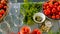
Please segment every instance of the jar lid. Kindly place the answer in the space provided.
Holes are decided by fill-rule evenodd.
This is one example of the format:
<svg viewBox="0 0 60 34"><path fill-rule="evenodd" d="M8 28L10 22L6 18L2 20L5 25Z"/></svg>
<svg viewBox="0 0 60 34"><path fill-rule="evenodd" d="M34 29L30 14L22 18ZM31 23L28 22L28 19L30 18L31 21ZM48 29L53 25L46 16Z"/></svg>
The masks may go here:
<svg viewBox="0 0 60 34"><path fill-rule="evenodd" d="M50 27L52 27L52 25L51 21L45 21L45 26Z"/></svg>

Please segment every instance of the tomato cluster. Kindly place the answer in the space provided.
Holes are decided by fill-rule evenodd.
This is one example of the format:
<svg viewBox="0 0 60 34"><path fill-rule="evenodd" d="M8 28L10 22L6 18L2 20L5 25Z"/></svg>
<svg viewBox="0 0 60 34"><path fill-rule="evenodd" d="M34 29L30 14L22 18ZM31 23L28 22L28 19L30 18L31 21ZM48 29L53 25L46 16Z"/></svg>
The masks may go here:
<svg viewBox="0 0 60 34"><path fill-rule="evenodd" d="M0 0L0 18L3 18L1 17L5 14L7 7L7 0Z"/></svg>
<svg viewBox="0 0 60 34"><path fill-rule="evenodd" d="M24 26L20 31L21 32L16 33L19 34L42 34L42 33L39 29L35 29L31 32L30 33L30 28L28 27L25 28ZM15 34L14 32L9 33L11 34Z"/></svg>
<svg viewBox="0 0 60 34"><path fill-rule="evenodd" d="M31 33L31 29L27 26L23 26L20 30L21 31L17 33L20 34L42 34L42 32L38 29L34 29Z"/></svg>
<svg viewBox="0 0 60 34"><path fill-rule="evenodd" d="M50 1L43 4L43 10L44 14L50 18L55 19L60 19L60 1Z"/></svg>

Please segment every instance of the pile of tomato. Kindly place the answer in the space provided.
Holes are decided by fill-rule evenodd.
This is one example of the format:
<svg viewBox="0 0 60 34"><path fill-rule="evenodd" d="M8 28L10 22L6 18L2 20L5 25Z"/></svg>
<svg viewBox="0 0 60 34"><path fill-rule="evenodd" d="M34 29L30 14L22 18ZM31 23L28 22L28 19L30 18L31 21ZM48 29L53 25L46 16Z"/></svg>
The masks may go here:
<svg viewBox="0 0 60 34"><path fill-rule="evenodd" d="M53 19L60 19L60 1L47 1L49 2L45 2L43 5L43 11L46 16Z"/></svg>
<svg viewBox="0 0 60 34"><path fill-rule="evenodd" d="M7 2L9 1L5 0L0 0L0 18L2 18L2 17L5 13L7 9Z"/></svg>
<svg viewBox="0 0 60 34"><path fill-rule="evenodd" d="M42 32L38 29L34 29L31 33L31 31L30 27L26 26L24 26L19 30L21 31L17 33L20 34L42 34Z"/></svg>

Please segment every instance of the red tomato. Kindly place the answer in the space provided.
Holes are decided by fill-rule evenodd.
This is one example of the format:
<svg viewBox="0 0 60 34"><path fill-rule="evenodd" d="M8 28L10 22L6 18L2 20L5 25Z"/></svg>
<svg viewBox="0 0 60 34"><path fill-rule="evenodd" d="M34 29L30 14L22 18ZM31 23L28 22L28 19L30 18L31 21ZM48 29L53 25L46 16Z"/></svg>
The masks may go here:
<svg viewBox="0 0 60 34"><path fill-rule="evenodd" d="M60 16L60 11L59 14Z"/></svg>
<svg viewBox="0 0 60 34"><path fill-rule="evenodd" d="M2 17L1 13L0 15L0 19Z"/></svg>
<svg viewBox="0 0 60 34"><path fill-rule="evenodd" d="M5 12L4 10L1 10L1 11L2 16Z"/></svg>
<svg viewBox="0 0 60 34"><path fill-rule="evenodd" d="M43 6L45 6L45 7L49 5L50 4L46 2L46 4L45 2Z"/></svg>
<svg viewBox="0 0 60 34"><path fill-rule="evenodd" d="M60 17L59 15L56 15L56 19L59 19Z"/></svg>
<svg viewBox="0 0 60 34"><path fill-rule="evenodd" d="M54 13L56 14L56 15L60 13L58 11Z"/></svg>
<svg viewBox="0 0 60 34"><path fill-rule="evenodd" d="M56 11L56 9L54 7L52 10L52 13L55 13Z"/></svg>
<svg viewBox="0 0 60 34"><path fill-rule="evenodd" d="M49 15L47 13L49 12L45 11L44 14L47 15Z"/></svg>
<svg viewBox="0 0 60 34"><path fill-rule="evenodd" d="M53 8L53 4L49 4L49 7L52 8Z"/></svg>
<svg viewBox="0 0 60 34"><path fill-rule="evenodd" d="M59 4L60 6L60 2L59 0Z"/></svg>
<svg viewBox="0 0 60 34"><path fill-rule="evenodd" d="M58 5L57 10L60 11L60 6L59 7Z"/></svg>
<svg viewBox="0 0 60 34"><path fill-rule="evenodd" d="M52 18L55 19L55 16L53 14Z"/></svg>
<svg viewBox="0 0 60 34"><path fill-rule="evenodd" d="M4 7L2 6L4 5L0 4L0 9Z"/></svg>
<svg viewBox="0 0 60 34"><path fill-rule="evenodd" d="M43 9L45 9L47 8L43 6Z"/></svg>
<svg viewBox="0 0 60 34"><path fill-rule="evenodd" d="M47 9L51 7L47 6L46 6Z"/></svg>
<svg viewBox="0 0 60 34"><path fill-rule="evenodd" d="M51 8L48 8L48 10L51 10Z"/></svg>
<svg viewBox="0 0 60 34"><path fill-rule="evenodd" d="M49 9L48 11L47 9L44 13L46 14L44 15L49 15L50 13Z"/></svg>
<svg viewBox="0 0 60 34"><path fill-rule="evenodd" d="M48 14L50 14L50 9L47 9Z"/></svg>
<svg viewBox="0 0 60 34"><path fill-rule="evenodd" d="M17 33L20 34L20 32Z"/></svg>
<svg viewBox="0 0 60 34"><path fill-rule="evenodd" d="M52 7L57 8L57 6L55 5Z"/></svg>
<svg viewBox="0 0 60 34"><path fill-rule="evenodd" d="M20 31L22 34L30 34L30 28L27 26L23 26Z"/></svg>
<svg viewBox="0 0 60 34"><path fill-rule="evenodd" d="M1 2L1 4L5 4L7 3L3 0Z"/></svg>
<svg viewBox="0 0 60 34"><path fill-rule="evenodd" d="M2 15L2 12L0 10L0 15Z"/></svg>
<svg viewBox="0 0 60 34"><path fill-rule="evenodd" d="M4 9L7 9L7 6L4 6Z"/></svg>
<svg viewBox="0 0 60 34"><path fill-rule="evenodd" d="M46 10L47 9L43 10L45 14Z"/></svg>
<svg viewBox="0 0 60 34"><path fill-rule="evenodd" d="M57 2L55 3L53 4L57 6L60 4Z"/></svg>
<svg viewBox="0 0 60 34"><path fill-rule="evenodd" d="M38 29L34 29L31 34L42 34L42 32Z"/></svg>

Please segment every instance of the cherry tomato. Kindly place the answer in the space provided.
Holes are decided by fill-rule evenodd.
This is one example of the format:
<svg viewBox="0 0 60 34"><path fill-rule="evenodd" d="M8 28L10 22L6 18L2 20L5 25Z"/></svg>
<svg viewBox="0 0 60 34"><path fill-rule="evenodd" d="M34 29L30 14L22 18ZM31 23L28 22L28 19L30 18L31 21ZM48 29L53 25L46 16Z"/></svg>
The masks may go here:
<svg viewBox="0 0 60 34"><path fill-rule="evenodd" d="M46 1L46 4L45 2L43 6L45 6L45 7L49 5Z"/></svg>
<svg viewBox="0 0 60 34"><path fill-rule="evenodd" d="M46 7L43 7L43 9L46 9Z"/></svg>
<svg viewBox="0 0 60 34"><path fill-rule="evenodd" d="M46 15L49 15L50 14L50 10L48 8L45 12Z"/></svg>
<svg viewBox="0 0 60 34"><path fill-rule="evenodd" d="M53 4L49 4L49 7L52 8L53 8Z"/></svg>
<svg viewBox="0 0 60 34"><path fill-rule="evenodd" d="M52 18L55 19L55 16L53 14Z"/></svg>
<svg viewBox="0 0 60 34"><path fill-rule="evenodd" d="M20 34L20 32L17 33Z"/></svg>
<svg viewBox="0 0 60 34"><path fill-rule="evenodd" d="M2 12L0 10L0 15L2 15Z"/></svg>
<svg viewBox="0 0 60 34"><path fill-rule="evenodd" d="M3 7L2 3L1 5L0 3L0 9L4 8Z"/></svg>
<svg viewBox="0 0 60 34"><path fill-rule="evenodd" d="M50 6L46 6L48 10L49 7Z"/></svg>
<svg viewBox="0 0 60 34"><path fill-rule="evenodd" d="M5 4L7 3L3 0L1 2L1 4Z"/></svg>
<svg viewBox="0 0 60 34"><path fill-rule="evenodd" d="M57 10L60 11L60 6L59 7L58 5Z"/></svg>
<svg viewBox="0 0 60 34"><path fill-rule="evenodd" d="M0 19L2 17L1 13L0 15Z"/></svg>
<svg viewBox="0 0 60 34"><path fill-rule="evenodd" d="M52 10L52 13L55 13L56 11L56 9L54 7Z"/></svg>
<svg viewBox="0 0 60 34"><path fill-rule="evenodd" d="M60 4L57 2L55 3L53 4L57 6Z"/></svg>
<svg viewBox="0 0 60 34"><path fill-rule="evenodd" d="M60 11L59 14L60 16Z"/></svg>
<svg viewBox="0 0 60 34"><path fill-rule="evenodd" d="M30 28L27 26L23 26L20 31L22 34L30 34Z"/></svg>
<svg viewBox="0 0 60 34"><path fill-rule="evenodd" d="M59 0L59 4L60 6L60 2Z"/></svg>
<svg viewBox="0 0 60 34"><path fill-rule="evenodd" d="M7 6L4 6L4 9L7 9Z"/></svg>
<svg viewBox="0 0 60 34"><path fill-rule="evenodd" d="M45 14L46 10L47 9L43 10Z"/></svg>
<svg viewBox="0 0 60 34"><path fill-rule="evenodd" d="M53 8L57 8L56 4L55 6L54 4Z"/></svg>
<svg viewBox="0 0 60 34"><path fill-rule="evenodd" d="M31 34L42 34L42 32L38 29L34 29Z"/></svg>
<svg viewBox="0 0 60 34"><path fill-rule="evenodd" d="M2 15L6 13L5 12L4 10L1 10L1 13Z"/></svg>
<svg viewBox="0 0 60 34"><path fill-rule="evenodd" d="M51 10L51 8L47 8L50 10Z"/></svg>
<svg viewBox="0 0 60 34"><path fill-rule="evenodd" d="M56 19L59 19L60 17L59 15L56 15Z"/></svg>

